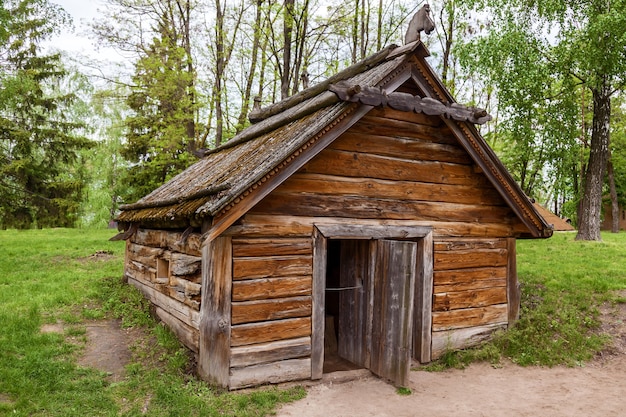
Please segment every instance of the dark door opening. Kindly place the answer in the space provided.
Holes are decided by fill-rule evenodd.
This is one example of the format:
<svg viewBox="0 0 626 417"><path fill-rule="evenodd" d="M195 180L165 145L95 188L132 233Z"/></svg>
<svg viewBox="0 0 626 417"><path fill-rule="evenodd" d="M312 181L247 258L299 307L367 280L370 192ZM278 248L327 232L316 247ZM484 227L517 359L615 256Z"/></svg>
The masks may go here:
<svg viewBox="0 0 626 417"><path fill-rule="evenodd" d="M326 315L324 345L324 373L369 367L369 351L367 343L367 333L371 330L367 317L368 311L367 307L370 295L369 289L370 285L370 240L330 240L328 242L328 248L326 272L325 307Z"/></svg>

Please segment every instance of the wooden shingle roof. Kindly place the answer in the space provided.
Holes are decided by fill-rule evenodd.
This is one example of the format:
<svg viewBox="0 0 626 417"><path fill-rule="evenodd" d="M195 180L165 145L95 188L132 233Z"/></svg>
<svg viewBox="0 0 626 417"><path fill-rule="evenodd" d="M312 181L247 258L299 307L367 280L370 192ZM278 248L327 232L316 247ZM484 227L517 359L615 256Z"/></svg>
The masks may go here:
<svg viewBox="0 0 626 417"><path fill-rule="evenodd" d="M178 228L190 225L198 226L205 220L221 216L243 200L248 199L247 207L251 207L249 197L270 178L277 185L321 150L324 145L324 136L335 138L374 106L401 106L400 110L440 115L445 119L461 143L535 237L549 236L552 230L538 213L476 130L472 123L483 123L489 119L485 112L457 104L425 61L428 52L420 40L401 47L389 47L321 83L252 115L253 124L219 148L206 151L202 159L168 182L133 204L122 205L118 222L167 225ZM408 78L413 78L426 96L422 97L394 91ZM237 219L233 217L214 227L216 234Z"/></svg>

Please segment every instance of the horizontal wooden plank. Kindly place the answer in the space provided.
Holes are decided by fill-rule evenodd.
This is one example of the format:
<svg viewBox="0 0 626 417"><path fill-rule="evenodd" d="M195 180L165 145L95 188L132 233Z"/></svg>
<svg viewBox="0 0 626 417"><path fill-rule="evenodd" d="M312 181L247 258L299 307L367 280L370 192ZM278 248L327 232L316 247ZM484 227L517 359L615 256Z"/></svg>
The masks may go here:
<svg viewBox="0 0 626 417"><path fill-rule="evenodd" d="M238 281L233 281L232 292L232 301L249 301L265 299L279 298L311 295L312 287L312 276L295 277L266 278Z"/></svg>
<svg viewBox="0 0 626 417"><path fill-rule="evenodd" d="M446 351L455 350L471 347L477 345L491 337L494 331L506 328L507 325L499 324L490 325L445 331L433 332L432 337L432 360L436 359L442 356Z"/></svg>
<svg viewBox="0 0 626 417"><path fill-rule="evenodd" d="M152 247L139 244L131 242L127 242L126 247L126 251L128 255L134 259L151 259L162 256L165 251L164 249L156 247ZM154 261L154 262L156 266L156 261Z"/></svg>
<svg viewBox="0 0 626 417"><path fill-rule="evenodd" d="M229 387L231 389L237 389L271 383L274 384L284 382L303 380L311 378L311 361L309 357L304 359L294 359L253 366L235 369L231 369L231 373Z"/></svg>
<svg viewBox="0 0 626 417"><path fill-rule="evenodd" d="M235 368L256 365L265 363L310 356L311 352L311 337L298 338L254 345L234 347L231 350L230 367Z"/></svg>
<svg viewBox="0 0 626 417"><path fill-rule="evenodd" d="M157 271L156 268L147 266L146 265L128 258L125 264L125 274L128 276L147 283L154 283L156 280Z"/></svg>
<svg viewBox="0 0 626 417"><path fill-rule="evenodd" d="M182 343L195 353L198 353L199 339L199 331L196 329L179 320L167 311L166 311L159 307L155 307L155 311L157 315L172 331Z"/></svg>
<svg viewBox="0 0 626 417"><path fill-rule="evenodd" d="M478 249L480 250L448 251L434 251L434 258L435 271L454 269L485 267L499 267L506 266L508 261L506 249Z"/></svg>
<svg viewBox="0 0 626 417"><path fill-rule="evenodd" d="M433 332L447 330L495 324L506 324L508 320L507 304L502 304L484 307L463 309L440 312L433 312L432 316Z"/></svg>
<svg viewBox="0 0 626 417"><path fill-rule="evenodd" d="M257 278L312 275L312 256L283 256L279 257L263 257L233 258L233 280Z"/></svg>
<svg viewBox="0 0 626 417"><path fill-rule="evenodd" d="M447 287L454 288L458 290L474 288L483 288L501 285L494 285L494 282L501 281L505 281L504 286L506 286L507 271L506 267L485 267L483 268L474 268L451 270L435 271L433 275L434 285L441 288ZM450 289L447 291L452 291L455 289ZM447 290L441 290L442 293Z"/></svg>
<svg viewBox="0 0 626 417"><path fill-rule="evenodd" d="M475 163L464 149L457 145L437 143L408 137L390 136L375 135L371 133L366 135L360 132L349 132L344 134L331 145L332 149L373 154L384 156L398 157L405 158L410 155L412 159L426 161L437 161L469 165Z"/></svg>
<svg viewBox="0 0 626 417"><path fill-rule="evenodd" d="M187 255L182 253L172 252L169 259L170 263L170 273L174 275L184 276L185 275L192 275L197 273L200 271L201 263L201 257Z"/></svg>
<svg viewBox="0 0 626 417"><path fill-rule="evenodd" d="M514 214L508 207L500 207L450 203L381 199L377 199L358 196L346 196L303 194L284 194L277 192L260 202L255 208L256 213L283 215L303 215L342 217L347 217L363 219L414 219L434 221L485 222L506 222Z"/></svg>
<svg viewBox="0 0 626 417"><path fill-rule="evenodd" d="M407 181L396 181L367 178L344 177L321 174L300 173L294 175L278 188L277 192L283 194L310 193L326 195L339 195L417 201L432 201L464 204L504 206L505 204L498 192L492 186L470 185L455 185L426 183Z"/></svg>
<svg viewBox="0 0 626 417"><path fill-rule="evenodd" d="M462 309L488 306L496 304L500 304L507 303L507 291L506 286L502 287L488 288L452 292L435 293L433 297L433 311L448 311L458 309Z"/></svg>
<svg viewBox="0 0 626 417"><path fill-rule="evenodd" d="M287 255L312 255L312 243L311 239L299 238L286 238L282 239L276 238L274 239L233 239L233 257L240 257L276 256Z"/></svg>
<svg viewBox="0 0 626 417"><path fill-rule="evenodd" d="M231 347L240 346L303 337L311 335L311 317L287 319L266 322L236 325L232 326L231 335Z"/></svg>
<svg viewBox="0 0 626 417"><path fill-rule="evenodd" d="M285 235L295 236L305 234L309 237L312 233L314 225L324 224L351 225L374 225L409 226L418 226L433 227L433 238L467 237L505 237L512 236L513 231L510 225L501 223L446 222L440 222L413 220L369 219L354 219L342 217L313 217L309 216L273 215L257 214L254 208L243 217L236 226L232 226L223 233L227 236L254 237Z"/></svg>
<svg viewBox="0 0 626 417"><path fill-rule="evenodd" d="M461 250L484 249L507 249L507 239L456 239L454 240L437 240L434 244L434 251L450 251Z"/></svg>
<svg viewBox="0 0 626 417"><path fill-rule="evenodd" d="M139 229L133 236L131 240L136 243L148 246L166 249L194 256L201 256L201 247L202 239L200 233L190 233L183 242L183 232L179 232L163 230L145 229Z"/></svg>
<svg viewBox="0 0 626 417"><path fill-rule="evenodd" d="M152 303L173 315L175 317L182 322L194 328L199 329L200 317L199 312L192 309L188 306L166 295L147 285L129 277L129 284L133 285L139 289Z"/></svg>
<svg viewBox="0 0 626 417"><path fill-rule="evenodd" d="M485 181L484 176L477 174L471 166L433 161L419 161L359 153L326 149L303 167L299 172L315 173L351 177L365 177L398 181L410 181L443 184L450 184L471 185Z"/></svg>
<svg viewBox="0 0 626 417"><path fill-rule="evenodd" d="M290 318L311 316L312 300L310 296L303 297L279 298L268 300L264 300L237 302L232 302L232 324L239 324Z"/></svg>

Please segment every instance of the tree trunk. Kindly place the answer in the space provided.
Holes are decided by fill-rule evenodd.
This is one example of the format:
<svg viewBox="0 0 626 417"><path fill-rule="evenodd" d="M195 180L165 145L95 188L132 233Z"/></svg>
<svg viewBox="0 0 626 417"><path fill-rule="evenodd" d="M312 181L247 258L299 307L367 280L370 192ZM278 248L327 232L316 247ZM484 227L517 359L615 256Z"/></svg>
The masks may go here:
<svg viewBox="0 0 626 417"><path fill-rule="evenodd" d="M611 203L611 211L612 215L611 232L614 233L619 233L619 206L614 174L613 166L609 149L609 158L607 166Z"/></svg>
<svg viewBox="0 0 626 417"><path fill-rule="evenodd" d="M291 78L290 78L292 42L293 28L293 18L294 14L295 0L284 0L284 22L283 31L284 39L283 62L283 68L281 76L281 100L288 98L290 94L290 90Z"/></svg>
<svg viewBox="0 0 626 417"><path fill-rule="evenodd" d="M213 96L215 103L216 127L216 133L214 145L217 147L221 145L223 138L223 119L222 92L222 81L225 69L225 55L224 51L225 47L224 32L224 12L220 0L216 0L216 25L215 29L216 65L216 70L213 94Z"/></svg>
<svg viewBox="0 0 626 417"><path fill-rule="evenodd" d="M579 229L575 240L601 240L600 228L601 222L602 198L603 181L608 159L608 149L610 130L611 98L611 92L608 80L604 79L602 85L598 88L593 89L594 110L589 160L587 166L582 201L578 215L579 221Z"/></svg>

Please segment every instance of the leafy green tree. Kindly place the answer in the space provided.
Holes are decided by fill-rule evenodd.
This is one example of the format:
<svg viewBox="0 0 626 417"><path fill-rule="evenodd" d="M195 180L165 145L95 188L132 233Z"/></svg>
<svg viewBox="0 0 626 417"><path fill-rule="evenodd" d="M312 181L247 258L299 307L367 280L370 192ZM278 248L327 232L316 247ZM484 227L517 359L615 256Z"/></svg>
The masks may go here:
<svg viewBox="0 0 626 417"><path fill-rule="evenodd" d="M40 44L57 29L68 22L68 17L60 7L52 5L46 0L7 0L0 7L0 18L4 21L0 35L0 227L28 228L32 227L73 226L77 218L85 184L79 151L91 146L91 142L80 135L83 124L74 122L67 115L77 99L76 93L63 91L62 82L67 74L61 62L59 54L41 55Z"/></svg>
<svg viewBox="0 0 626 417"><path fill-rule="evenodd" d="M552 141L553 133L559 135L556 144L573 142L574 119L572 115L574 107L568 97L581 88L591 92L593 107L589 157L585 164L581 201L578 212L579 240L600 240L600 223L603 180L607 166L611 108L611 99L623 86L626 75L626 37L622 36L626 29L626 5L625 1L584 0L573 3L565 0L508 0L504 2L492 0L470 2L492 18L488 33L473 40L465 55L473 63L473 67L491 80L497 87L501 109L509 114L507 129L517 134L516 138L528 144L528 149L542 148L547 140ZM547 128L545 137L537 137L537 129ZM545 123L538 125L536 119L545 117ZM529 143L525 138L533 138L537 143ZM559 148L553 143L548 147L552 150ZM549 108L560 102L557 110Z"/></svg>

